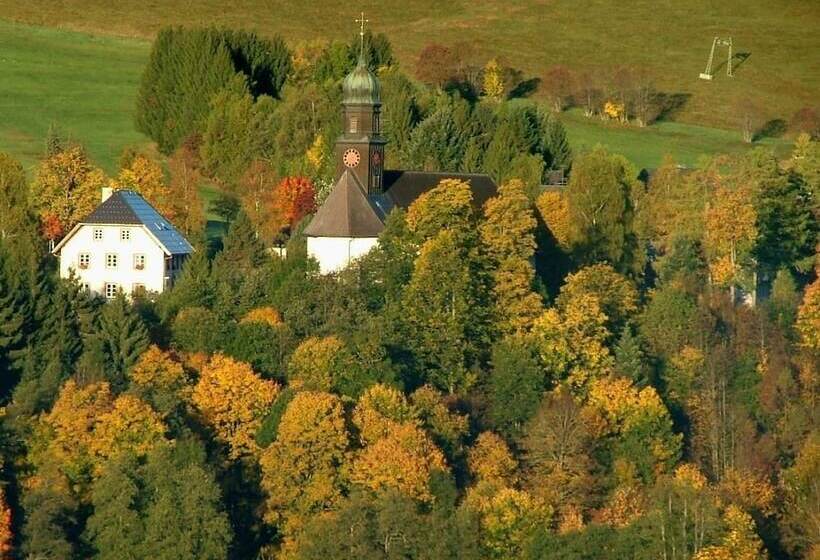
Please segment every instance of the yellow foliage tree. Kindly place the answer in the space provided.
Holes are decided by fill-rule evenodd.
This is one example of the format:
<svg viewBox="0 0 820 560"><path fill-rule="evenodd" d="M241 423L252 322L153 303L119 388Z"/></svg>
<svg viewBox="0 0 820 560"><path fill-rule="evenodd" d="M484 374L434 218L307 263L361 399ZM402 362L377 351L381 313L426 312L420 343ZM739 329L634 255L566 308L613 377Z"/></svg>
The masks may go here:
<svg viewBox="0 0 820 560"><path fill-rule="evenodd" d="M571 237L570 216L569 205L566 197L559 192L551 191L546 191L540 195L536 200L536 208L542 220L554 238L561 249L566 252L570 251Z"/></svg>
<svg viewBox="0 0 820 560"><path fill-rule="evenodd" d="M437 444L441 446L451 458L460 451L462 442L469 432L469 416L451 410L446 401L447 397L430 385L424 385L410 395L413 414L423 428L433 436Z"/></svg>
<svg viewBox="0 0 820 560"><path fill-rule="evenodd" d="M291 386L320 391L331 391L350 368L354 367L351 354L342 340L335 336L330 336L325 338L311 337L303 341L296 349L291 356L287 366L288 380Z"/></svg>
<svg viewBox="0 0 820 560"><path fill-rule="evenodd" d="M385 436L366 446L355 459L351 471L351 481L374 490L390 488L396 489L415 499L428 502L433 499L429 485L431 475L433 471L448 471L443 454L424 431L412 423L393 425Z"/></svg>
<svg viewBox="0 0 820 560"><path fill-rule="evenodd" d="M805 347L815 352L820 351L820 277L806 287L804 294L802 303L799 308L796 324L796 328L800 336L800 344Z"/></svg>
<svg viewBox="0 0 820 560"><path fill-rule="evenodd" d="M217 353L201 370L199 379L192 395L192 401L205 421L214 431L218 439L229 446L229 458L234 459L246 454L258 452L255 436L263 419L269 410L279 391L279 386L274 382L262 379L254 373L249 365Z"/></svg>
<svg viewBox="0 0 820 560"><path fill-rule="evenodd" d="M535 248L535 237L534 232L537 224L530 205L529 199L524 190L524 185L520 180L514 179L503 184L499 187L497 196L487 201L484 206L484 218L479 228L481 239L490 257L497 262L513 257L526 260L533 256Z"/></svg>
<svg viewBox="0 0 820 560"><path fill-rule="evenodd" d="M756 511L766 515L774 514L775 489L763 475L730 467L724 474L718 486L718 491L725 501L736 505L747 511Z"/></svg>
<svg viewBox="0 0 820 560"><path fill-rule="evenodd" d="M495 313L498 319L497 325L503 334L522 334L530 332L537 319L543 312L544 306L541 296L532 289L535 276L535 270L528 260L517 258L509 258L500 262L493 274L493 290Z"/></svg>
<svg viewBox="0 0 820 560"><path fill-rule="evenodd" d="M548 373L558 379L566 379L576 392L584 393L591 379L598 378L609 374L615 362L605 343L610 334L605 327L607 318L601 311L597 298L591 295L583 294L576 298L573 304L560 311L554 308L547 309L534 323L532 331L539 348L540 357Z"/></svg>
<svg viewBox="0 0 820 560"><path fill-rule="evenodd" d="M71 147L53 154L41 162L32 188L33 198L42 218L52 217L58 221L63 231L66 232L93 210L100 200L101 190L106 184L105 174L91 164L81 147Z"/></svg>
<svg viewBox="0 0 820 560"><path fill-rule="evenodd" d="M70 379L63 385L51 411L44 417L43 422L52 435L44 453L50 460L59 465L61 470L72 483L80 483L89 475L93 462L91 451L93 445L98 418L110 409L114 401L108 383L93 383L80 387L74 380Z"/></svg>
<svg viewBox="0 0 820 560"><path fill-rule="evenodd" d="M312 168L314 173L318 172L321 168L324 162L325 156L325 150L326 150L324 138L322 134L318 134L315 138L311 146L307 151L305 156L307 161Z"/></svg>
<svg viewBox="0 0 820 560"><path fill-rule="evenodd" d="M266 306L252 309L243 316L240 323L259 323L266 324L272 327L277 327L282 325L282 318L278 311L272 307Z"/></svg>
<svg viewBox="0 0 820 560"><path fill-rule="evenodd" d="M473 223L472 190L467 182L455 179L444 179L437 186L418 197L409 207L406 216L407 227L417 238L421 242L434 237L443 229L450 229L462 235L466 232L472 232Z"/></svg>
<svg viewBox="0 0 820 560"><path fill-rule="evenodd" d="M279 525L286 537L292 538L310 517L332 509L342 496L348 441L342 404L340 398L327 393L306 391L297 393L288 405L279 425L276 440L263 452L260 462L262 473L262 487L267 494L265 516L267 522Z"/></svg>
<svg viewBox="0 0 820 560"><path fill-rule="evenodd" d="M752 193L746 188L732 188L717 186L705 213L705 232L704 239L705 247L710 258L710 268L713 282L732 288L741 281L742 266L752 248L757 236L756 220L757 216L753 203Z"/></svg>
<svg viewBox="0 0 820 560"><path fill-rule="evenodd" d="M606 424L605 429L610 433L624 435L630 433L640 434L644 448L648 453L653 474L657 475L666 471L677 461L681 446L682 436L672 431L672 420L666 407L653 387L638 389L627 378L603 378L592 381L590 387L587 405L601 415Z"/></svg>
<svg viewBox="0 0 820 560"><path fill-rule="evenodd" d="M395 426L403 424L416 422L416 412L408 402L403 393L392 387L382 384L376 384L366 390L360 398L352 416L353 424L357 427L362 444L372 443L388 435Z"/></svg>
<svg viewBox="0 0 820 560"><path fill-rule="evenodd" d="M140 357L130 373L131 382L137 387L152 392L160 392L174 394L183 399L189 398L191 390L190 379L182 365L168 352L162 350L155 345L151 345Z"/></svg>
<svg viewBox="0 0 820 560"><path fill-rule="evenodd" d="M162 168L157 162L142 154L135 154L120 171L116 179L112 180L111 186L116 189L124 189L133 190L139 193L167 219L173 221L178 217L173 204L171 191L165 180Z"/></svg>
<svg viewBox="0 0 820 560"><path fill-rule="evenodd" d="M582 299L589 295L596 298L602 312L608 319L606 325L609 331L617 333L623 325L638 310L638 291L634 284L628 279L619 273L609 264L601 263L584 267L568 276L561 288L556 302L558 306L566 314L576 305L585 305Z"/></svg>
<svg viewBox="0 0 820 560"><path fill-rule="evenodd" d="M505 93L505 86L502 68L496 59L491 59L485 66L483 74L482 92L484 96L495 101L499 101L503 100Z"/></svg>
<svg viewBox="0 0 820 560"><path fill-rule="evenodd" d="M755 524L750 515L734 505L729 505L724 514L724 521L729 529L721 545L707 547L700 550L693 556L692 560L764 560L768 557L763 548L762 542L755 530Z"/></svg>
<svg viewBox="0 0 820 560"><path fill-rule="evenodd" d="M548 529L552 515L550 508L541 505L526 492L507 487L491 482L483 482L468 492L464 507L478 515L481 529L480 536L484 557L507 560L513 560L523 557L524 547L535 529Z"/></svg>
<svg viewBox="0 0 820 560"><path fill-rule="evenodd" d="M468 467L474 479L479 482L485 481L498 483L504 485L511 486L515 483L517 463L503 439L493 432L482 432L468 452Z"/></svg>
<svg viewBox="0 0 820 560"><path fill-rule="evenodd" d="M166 441L165 436L166 428L159 414L153 410L150 406L138 398L124 393L115 400L111 409L99 415L96 421L94 429L94 436L91 441L90 450L92 454L100 459L95 466L98 471L105 459L128 451L138 456L144 456L154 447Z"/></svg>

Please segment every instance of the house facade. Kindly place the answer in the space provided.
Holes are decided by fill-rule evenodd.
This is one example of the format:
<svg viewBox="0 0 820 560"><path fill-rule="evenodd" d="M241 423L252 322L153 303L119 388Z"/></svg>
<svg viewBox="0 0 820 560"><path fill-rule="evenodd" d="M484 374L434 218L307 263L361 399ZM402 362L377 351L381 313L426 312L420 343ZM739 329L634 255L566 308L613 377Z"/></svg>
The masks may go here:
<svg viewBox="0 0 820 560"><path fill-rule="evenodd" d="M112 192L104 188L103 201L92 213L76 225L52 251L59 257L61 277L66 278L73 274L88 291L112 299L120 289L127 295L149 292L160 293L172 285L184 262L193 251L192 245L172 225L136 192L124 190Z"/></svg>

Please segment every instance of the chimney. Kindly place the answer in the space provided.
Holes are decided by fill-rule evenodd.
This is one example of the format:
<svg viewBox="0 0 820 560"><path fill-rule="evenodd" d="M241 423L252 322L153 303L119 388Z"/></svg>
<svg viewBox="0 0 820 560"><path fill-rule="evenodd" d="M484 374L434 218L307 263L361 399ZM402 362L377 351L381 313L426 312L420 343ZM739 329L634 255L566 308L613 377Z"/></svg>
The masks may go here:
<svg viewBox="0 0 820 560"><path fill-rule="evenodd" d="M114 188L108 187L102 187L101 192L101 202L105 202L113 193Z"/></svg>

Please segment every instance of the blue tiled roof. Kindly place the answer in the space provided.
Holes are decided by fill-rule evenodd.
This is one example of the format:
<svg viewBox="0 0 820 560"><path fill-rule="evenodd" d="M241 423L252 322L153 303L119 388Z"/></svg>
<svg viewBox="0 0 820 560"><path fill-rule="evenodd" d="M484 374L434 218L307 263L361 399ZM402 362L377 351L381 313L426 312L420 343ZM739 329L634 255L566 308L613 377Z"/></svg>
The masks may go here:
<svg viewBox="0 0 820 560"><path fill-rule="evenodd" d="M87 224L132 224L145 226L169 254L188 254L193 252L193 247L181 233L140 195L136 191L124 190L117 190L80 223Z"/></svg>

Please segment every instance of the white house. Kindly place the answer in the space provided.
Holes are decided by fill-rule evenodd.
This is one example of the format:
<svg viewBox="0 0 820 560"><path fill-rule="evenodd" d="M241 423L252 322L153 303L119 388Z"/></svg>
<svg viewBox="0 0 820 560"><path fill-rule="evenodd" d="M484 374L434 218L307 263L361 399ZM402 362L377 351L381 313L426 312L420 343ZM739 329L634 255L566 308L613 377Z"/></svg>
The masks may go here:
<svg viewBox="0 0 820 560"><path fill-rule="evenodd" d="M436 186L442 179L453 178L467 181L471 187L474 205L479 208L498 191L490 176L478 174L442 173L384 169L386 140L381 132L381 105L379 80L367 67L361 53L357 66L343 81L342 117L343 131L335 143L336 181L329 195L305 230L308 255L319 261L320 273L330 273L343 269L354 260L370 251L377 243L386 218L393 208L407 209L420 195Z"/></svg>
<svg viewBox="0 0 820 560"><path fill-rule="evenodd" d="M186 258L193 252L193 248L184 236L167 220L136 192L126 190L112 191L106 188L100 205L68 233L52 251L59 256L61 277L67 278L72 271L88 291L112 298L120 288L126 294L144 291L161 292L172 284Z"/></svg>

